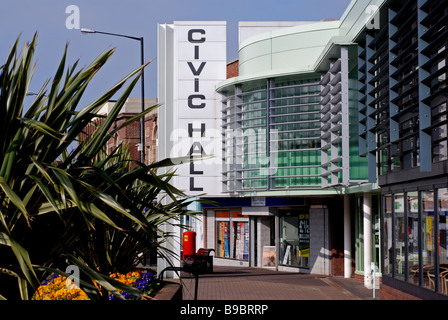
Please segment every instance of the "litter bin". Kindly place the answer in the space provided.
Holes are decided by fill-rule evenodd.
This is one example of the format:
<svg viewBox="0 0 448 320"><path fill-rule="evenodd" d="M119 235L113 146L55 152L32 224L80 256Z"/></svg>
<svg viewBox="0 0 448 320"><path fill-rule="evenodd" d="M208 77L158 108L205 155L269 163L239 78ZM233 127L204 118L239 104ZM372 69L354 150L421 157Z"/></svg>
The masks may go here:
<svg viewBox="0 0 448 320"><path fill-rule="evenodd" d="M183 250L182 259L185 260L191 260L191 257L195 255L196 253L196 232L192 231L187 231L183 233Z"/></svg>

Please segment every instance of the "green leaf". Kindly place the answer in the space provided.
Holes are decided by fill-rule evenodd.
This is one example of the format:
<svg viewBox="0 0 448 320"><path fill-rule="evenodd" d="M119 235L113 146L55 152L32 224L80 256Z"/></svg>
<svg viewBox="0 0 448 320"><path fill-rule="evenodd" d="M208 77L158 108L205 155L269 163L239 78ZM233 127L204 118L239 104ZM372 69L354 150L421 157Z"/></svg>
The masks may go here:
<svg viewBox="0 0 448 320"><path fill-rule="evenodd" d="M37 278L30 260L28 252L19 244L7 235L7 234L0 232L0 245L3 245L11 247L18 262L21 270L30 284L35 288L37 287Z"/></svg>
<svg viewBox="0 0 448 320"><path fill-rule="evenodd" d="M30 178L34 180L39 188L42 192L47 200L48 200L48 204L50 204L54 211L59 215L61 214L60 210L62 206L59 205L56 200L51 193L50 189L46 186L40 178L34 176L30 176Z"/></svg>
<svg viewBox="0 0 448 320"><path fill-rule="evenodd" d="M20 291L21 299L24 300L29 300L28 289L28 285L26 279L19 277L18 279L18 283Z"/></svg>
<svg viewBox="0 0 448 320"><path fill-rule="evenodd" d="M10 188L8 184L3 177L0 176L0 187L7 196L12 203L20 210L26 219L26 220L29 226L29 220L30 218L25 206L21 200L14 191Z"/></svg>
<svg viewBox="0 0 448 320"><path fill-rule="evenodd" d="M21 118L20 120L27 126L36 130L55 139L61 140L62 139L62 135L61 134L44 123L40 121L29 119Z"/></svg>
<svg viewBox="0 0 448 320"><path fill-rule="evenodd" d="M82 211L87 213L100 220L117 229L122 230L124 230L123 229L119 227L109 218L107 214L106 214L96 206L92 203L83 202L79 202L79 208L83 210Z"/></svg>
<svg viewBox="0 0 448 320"><path fill-rule="evenodd" d="M65 190L73 201L79 206L79 201L77 193L66 171L52 166L48 166L52 171L58 180L60 184L61 187Z"/></svg>
<svg viewBox="0 0 448 320"><path fill-rule="evenodd" d="M101 192L97 193L97 197L110 207L117 211L121 213L128 218L138 224L142 224L144 223L131 214L121 205L116 201L109 195Z"/></svg>

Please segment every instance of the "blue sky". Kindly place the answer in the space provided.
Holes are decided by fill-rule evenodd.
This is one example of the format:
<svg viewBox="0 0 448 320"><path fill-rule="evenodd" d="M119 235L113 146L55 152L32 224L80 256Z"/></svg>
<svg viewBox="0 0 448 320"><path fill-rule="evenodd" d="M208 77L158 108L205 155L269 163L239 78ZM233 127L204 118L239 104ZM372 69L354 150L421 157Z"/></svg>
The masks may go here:
<svg viewBox="0 0 448 320"><path fill-rule="evenodd" d="M229 61L238 57L238 21L308 21L326 18L340 18L351 0L187 0L83 0L79 1L51 0L2 0L0 15L0 65L4 63L10 47L19 35L22 44L32 39L34 33L38 32L38 45L35 56L37 64L30 91L37 92L46 80L53 77L63 53L66 43L68 43L68 64L72 65L78 59L80 67L87 65L98 55L107 48L116 48L116 52L95 78L86 92L86 103L99 96L140 64L140 43L133 40L97 34L85 35L77 29L67 29L66 22L70 15L66 10L69 5L76 5L79 9L80 28L89 28L112 33L125 34L137 37L144 37L145 47L144 55L146 61L156 58L157 34L157 24L186 20L191 21L212 20L227 21L227 57ZM145 69L145 97L156 97L157 66L154 62ZM140 87L138 83L131 96L140 96Z"/></svg>

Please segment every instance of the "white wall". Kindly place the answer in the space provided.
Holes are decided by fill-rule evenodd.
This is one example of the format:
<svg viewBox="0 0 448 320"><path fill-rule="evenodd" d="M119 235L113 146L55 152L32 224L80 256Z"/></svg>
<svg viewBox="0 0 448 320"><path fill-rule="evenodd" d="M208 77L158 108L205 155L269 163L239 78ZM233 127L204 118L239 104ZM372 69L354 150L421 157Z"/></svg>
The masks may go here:
<svg viewBox="0 0 448 320"><path fill-rule="evenodd" d="M215 90L215 85L226 79L226 22L214 21L177 21L169 25L159 25L158 86L158 98L161 105L159 112L159 143L158 156L160 160L168 158L175 158L192 155L198 158L203 150L208 160L195 161L193 165L189 163L177 163L176 170L176 176L172 182L175 186L185 191L187 195L194 196L205 193L209 196L217 196L222 194L221 174L222 152L221 129L221 106L220 97Z"/></svg>
<svg viewBox="0 0 448 320"><path fill-rule="evenodd" d="M310 225L310 260L309 258L310 273L315 274L322 274L329 275L331 270L331 252L330 233L329 224L328 209L324 206L311 206L309 211Z"/></svg>
<svg viewBox="0 0 448 320"><path fill-rule="evenodd" d="M239 36L239 44L240 44L247 39L260 34L269 32L283 28L291 27L299 25L302 25L310 23L314 23L314 21L243 21L239 23L239 28L238 32Z"/></svg>

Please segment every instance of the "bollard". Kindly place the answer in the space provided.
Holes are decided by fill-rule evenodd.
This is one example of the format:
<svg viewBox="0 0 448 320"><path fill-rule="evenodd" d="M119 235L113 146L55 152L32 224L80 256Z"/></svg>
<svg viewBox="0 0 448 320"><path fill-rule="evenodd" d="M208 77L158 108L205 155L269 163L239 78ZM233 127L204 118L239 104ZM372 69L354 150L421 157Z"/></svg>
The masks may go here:
<svg viewBox="0 0 448 320"><path fill-rule="evenodd" d="M372 286L373 292L373 297L375 300L375 295L376 279L376 266L374 262L372 262L371 265L371 270L373 281L373 288Z"/></svg>

